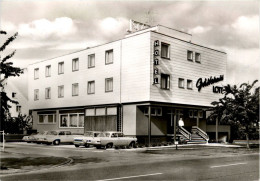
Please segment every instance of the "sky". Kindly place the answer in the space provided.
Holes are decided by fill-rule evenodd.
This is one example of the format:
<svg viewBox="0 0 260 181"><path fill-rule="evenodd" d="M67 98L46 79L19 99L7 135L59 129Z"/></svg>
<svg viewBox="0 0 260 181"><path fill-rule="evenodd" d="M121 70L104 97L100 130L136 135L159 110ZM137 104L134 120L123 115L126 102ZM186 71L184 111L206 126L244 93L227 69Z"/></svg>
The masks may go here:
<svg viewBox="0 0 260 181"><path fill-rule="evenodd" d="M124 37L129 26L129 19L133 19L141 22L150 22L152 26L159 24L186 32L192 34L192 41L199 44L219 50L227 52L227 83L232 84L239 84L245 82L250 83L259 78L259 70L260 66L259 55L259 0L235 1L186 1L120 1L62 0L58 1L36 0L32 1L22 0L0 0L0 28L8 32L8 36L1 36L0 44L8 37L18 31L19 37L7 48L6 53L16 50L15 56L11 59L15 65L24 68L30 64L39 61L55 57L93 46L119 39Z"/></svg>

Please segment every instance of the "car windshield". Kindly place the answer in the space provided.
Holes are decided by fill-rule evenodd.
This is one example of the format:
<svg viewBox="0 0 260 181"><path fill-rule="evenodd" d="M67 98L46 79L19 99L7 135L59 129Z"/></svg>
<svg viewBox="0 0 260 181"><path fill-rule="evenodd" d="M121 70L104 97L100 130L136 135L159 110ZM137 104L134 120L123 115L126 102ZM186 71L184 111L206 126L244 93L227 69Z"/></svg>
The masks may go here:
<svg viewBox="0 0 260 181"><path fill-rule="evenodd" d="M57 132L55 131L50 131L46 134L49 135L57 135Z"/></svg>
<svg viewBox="0 0 260 181"><path fill-rule="evenodd" d="M83 136L93 137L93 132L87 132L83 134L85 135Z"/></svg>

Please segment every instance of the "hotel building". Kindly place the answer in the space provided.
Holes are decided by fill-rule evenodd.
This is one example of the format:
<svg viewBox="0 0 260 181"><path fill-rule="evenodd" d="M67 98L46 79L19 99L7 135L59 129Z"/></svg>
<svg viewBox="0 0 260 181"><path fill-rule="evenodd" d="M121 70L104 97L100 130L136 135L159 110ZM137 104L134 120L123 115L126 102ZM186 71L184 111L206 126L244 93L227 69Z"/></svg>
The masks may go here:
<svg viewBox="0 0 260 181"><path fill-rule="evenodd" d="M226 76L227 56L225 52L199 45L191 42L191 35L186 33L163 26L159 25L152 27L146 27L135 32L131 27L131 32L122 39L55 58L32 64L28 67L28 95L29 109L33 117L33 128L39 131L46 130L68 130L74 133L82 133L89 130L98 131L120 131L129 136L135 136L140 140L147 141L147 136L151 134L152 140L165 140L173 136L175 128L179 127L179 133L190 139L195 133L203 139L207 137L207 133L215 133L215 125L208 125L205 118L209 115L206 111L211 105L210 103L217 100L221 97L222 86L226 84ZM230 131L228 126L219 125L219 131L229 135ZM180 119L185 125L178 127Z"/></svg>

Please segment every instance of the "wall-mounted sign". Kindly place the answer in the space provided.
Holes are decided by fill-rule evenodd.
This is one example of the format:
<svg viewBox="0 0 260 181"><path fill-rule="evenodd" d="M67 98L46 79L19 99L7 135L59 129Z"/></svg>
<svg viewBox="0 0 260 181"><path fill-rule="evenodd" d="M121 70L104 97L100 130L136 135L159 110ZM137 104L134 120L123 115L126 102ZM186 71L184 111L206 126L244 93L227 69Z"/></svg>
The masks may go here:
<svg viewBox="0 0 260 181"><path fill-rule="evenodd" d="M216 93L221 93L222 94L223 93L223 89L225 88L217 86L213 86L213 92Z"/></svg>
<svg viewBox="0 0 260 181"><path fill-rule="evenodd" d="M154 75L153 80L154 78L153 84L159 84L159 78L155 76L159 75L159 69L157 67L159 64L159 59L158 59L160 54L159 47L160 47L160 43L159 40L155 40L154 43L154 49L153 56L154 54L153 61L153 67L154 65L153 70L154 70L153 73Z"/></svg>
<svg viewBox="0 0 260 181"><path fill-rule="evenodd" d="M202 88L213 84L224 80L224 75L220 75L219 77L212 77L212 76L209 78L205 78L204 80L201 78L198 79L196 85L196 86L198 89L199 92ZM220 87L215 87L215 90L213 87L213 92L217 93L218 91L219 93ZM222 89L223 91L223 88Z"/></svg>
<svg viewBox="0 0 260 181"><path fill-rule="evenodd" d="M154 74L157 75L159 74L159 69L155 68L154 70Z"/></svg>
<svg viewBox="0 0 260 181"><path fill-rule="evenodd" d="M157 76L156 78L155 76L153 84L159 84L159 80Z"/></svg>

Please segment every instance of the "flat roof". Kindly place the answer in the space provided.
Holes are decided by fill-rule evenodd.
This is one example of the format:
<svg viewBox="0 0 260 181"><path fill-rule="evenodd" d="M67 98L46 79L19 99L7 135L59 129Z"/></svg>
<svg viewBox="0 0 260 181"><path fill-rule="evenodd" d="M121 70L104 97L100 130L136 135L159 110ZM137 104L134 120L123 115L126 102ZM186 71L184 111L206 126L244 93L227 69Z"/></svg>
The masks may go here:
<svg viewBox="0 0 260 181"><path fill-rule="evenodd" d="M85 48L80 50L65 54L51 58L43 60L38 61L34 63L29 64L29 66L35 64L46 61L54 59L68 55L80 52L86 50L94 48L108 44L119 41L129 38L130 38L134 36L138 36L138 35L146 33L151 32L159 34L172 38L188 43L194 45L201 47L218 52L225 54L227 54L226 52L218 50L201 45L184 40L178 38L162 33L152 30L148 31L146 31L132 36L126 37L112 41L105 43L90 47ZM188 34L186 35L191 35L191 36L193 35L184 32L167 27L165 28L167 28L183 33ZM161 26L164 27L166 26L159 25L157 26ZM156 27L154 26L150 28Z"/></svg>

